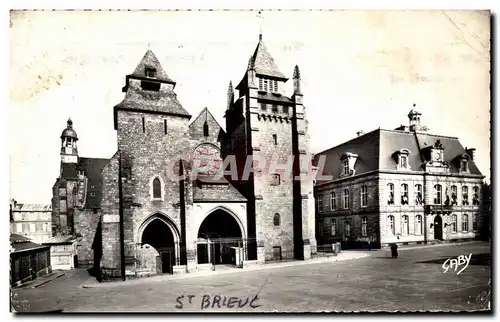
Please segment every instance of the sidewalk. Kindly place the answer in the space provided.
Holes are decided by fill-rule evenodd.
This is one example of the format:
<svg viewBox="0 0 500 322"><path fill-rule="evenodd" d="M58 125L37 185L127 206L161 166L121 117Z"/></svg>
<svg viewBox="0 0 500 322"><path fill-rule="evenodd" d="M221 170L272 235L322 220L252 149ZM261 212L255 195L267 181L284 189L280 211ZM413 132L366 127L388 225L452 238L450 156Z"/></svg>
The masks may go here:
<svg viewBox="0 0 500 322"><path fill-rule="evenodd" d="M473 240L475 241L457 242L452 242L438 243L423 245L414 245L398 246L398 251L404 250L408 250L424 248L437 247L449 246L468 245L486 243L488 242ZM389 250L389 248L384 248L381 250Z"/></svg>
<svg viewBox="0 0 500 322"><path fill-rule="evenodd" d="M358 259L368 257L370 256L370 252L352 251L342 251L339 255L326 257L316 258L304 261L299 261L276 263L263 264L252 266L245 268L237 268L229 270L220 270L189 273L178 275L162 275L116 282L109 282L94 284L86 284L80 286L83 288L88 288L111 287L141 284L151 282L158 282L184 279L200 277L226 275L224 274L229 274L280 268L316 264L329 263L347 260Z"/></svg>
<svg viewBox="0 0 500 322"><path fill-rule="evenodd" d="M16 288L27 288L25 287L33 288L37 288L42 286L48 283L65 275L65 273L61 271L57 270L56 270L45 276L38 277L34 280L30 280L25 282L18 286L13 287L13 289Z"/></svg>

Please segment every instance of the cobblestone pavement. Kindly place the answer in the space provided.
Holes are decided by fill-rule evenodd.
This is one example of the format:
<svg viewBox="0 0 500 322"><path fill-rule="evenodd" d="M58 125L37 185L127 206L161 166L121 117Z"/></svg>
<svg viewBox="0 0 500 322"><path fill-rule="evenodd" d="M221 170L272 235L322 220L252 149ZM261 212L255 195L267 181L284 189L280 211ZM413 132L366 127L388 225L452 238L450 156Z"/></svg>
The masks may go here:
<svg viewBox="0 0 500 322"><path fill-rule="evenodd" d="M80 288L90 281L85 270L76 270L37 289L25 288L12 290L17 293L16 301L24 306L24 310L35 312L62 309L66 312L200 312L226 311L237 312L262 312L283 311L306 312L337 311L393 311L474 310L487 309L489 303L490 247L487 243L409 249L399 252L399 258L391 259L389 251L372 251L370 257L339 262L306 265L224 275L200 277L140 284L93 288ZM443 263L446 259L473 253L470 265L459 276L453 269L444 274ZM219 305L225 308L218 308L216 296L220 296Z"/></svg>

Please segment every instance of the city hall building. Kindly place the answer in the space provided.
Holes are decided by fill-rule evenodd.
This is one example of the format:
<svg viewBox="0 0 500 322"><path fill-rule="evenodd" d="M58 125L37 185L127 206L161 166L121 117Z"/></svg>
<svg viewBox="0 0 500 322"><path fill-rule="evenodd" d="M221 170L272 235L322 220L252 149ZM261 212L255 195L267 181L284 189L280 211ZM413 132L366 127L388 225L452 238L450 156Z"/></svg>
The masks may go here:
<svg viewBox="0 0 500 322"><path fill-rule="evenodd" d="M124 98L113 110L118 150L111 158L85 158L79 156L77 146L78 136L70 119L61 136L61 172L53 187L52 212L53 235L72 235L78 239L77 254L79 263L91 265L111 276L168 273L183 273L213 268L216 264L240 266L285 258L308 259L316 252L315 219L312 176L289 177L278 172L272 172L262 164L255 167L246 179L242 174L246 163L253 158L286 160L290 156L311 158L307 122L305 117L299 67L295 67L293 75L293 93L289 98L283 90L288 79L279 69L260 36L258 43L241 80L234 89L231 82L228 88L224 130L205 107L194 120L179 101L175 92L176 82L169 77L152 51L148 50L133 72L125 78ZM217 176L222 167L226 170L226 159L235 160L229 167L236 165L238 175ZM293 175L304 172L299 164L293 163Z"/></svg>
<svg viewBox="0 0 500 322"><path fill-rule="evenodd" d="M378 129L368 133L359 132L358 136L344 143L317 154L315 158L315 163L324 158L324 168L319 169L315 190L318 236L318 243L323 244L342 242L345 247L363 247L370 243L375 246L386 246L392 243L423 243L444 241L474 239L488 229L488 220L483 217L482 190L484 177L474 162L474 148L464 148L457 138L430 134L425 126L420 125L421 114L413 109L408 114L409 124L392 130Z"/></svg>

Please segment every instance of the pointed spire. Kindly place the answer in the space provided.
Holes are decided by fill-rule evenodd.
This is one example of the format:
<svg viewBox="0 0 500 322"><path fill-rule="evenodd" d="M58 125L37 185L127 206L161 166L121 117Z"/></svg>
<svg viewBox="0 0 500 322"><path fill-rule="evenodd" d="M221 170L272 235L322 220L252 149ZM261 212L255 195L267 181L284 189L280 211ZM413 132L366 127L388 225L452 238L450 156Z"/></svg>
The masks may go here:
<svg viewBox="0 0 500 322"><path fill-rule="evenodd" d="M301 94L301 82L300 71L298 65L296 65L294 69L293 77L294 93L295 94Z"/></svg>
<svg viewBox="0 0 500 322"><path fill-rule="evenodd" d="M230 80L227 95L227 110L231 109L232 105L234 101L234 92L232 84L232 83Z"/></svg>
<svg viewBox="0 0 500 322"><path fill-rule="evenodd" d="M283 73L279 69L273 58L268 51L262 39L262 34L259 34L259 41L253 55L250 60L253 68L257 74L279 78L285 80L287 79Z"/></svg>

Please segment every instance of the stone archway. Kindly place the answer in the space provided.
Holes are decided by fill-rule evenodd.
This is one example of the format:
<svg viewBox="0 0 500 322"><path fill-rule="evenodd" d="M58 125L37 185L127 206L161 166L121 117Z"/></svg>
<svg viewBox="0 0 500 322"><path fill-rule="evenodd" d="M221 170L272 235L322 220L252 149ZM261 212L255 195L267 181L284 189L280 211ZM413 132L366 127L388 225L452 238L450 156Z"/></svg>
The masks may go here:
<svg viewBox="0 0 500 322"><path fill-rule="evenodd" d="M137 236L138 252L137 256L139 260L146 261L146 265L141 265L151 269L158 274L173 274L173 266L177 265L179 261L179 245L180 235L175 223L166 216L159 213L157 213L150 216L140 225ZM156 257L152 251L148 248L151 247L156 251ZM144 245L147 249L142 249Z"/></svg>
<svg viewBox="0 0 500 322"><path fill-rule="evenodd" d="M210 263L214 265L225 264L240 266L245 258L246 248L244 241L244 227L238 218L231 212L223 208L218 207L210 212L210 214L204 219L199 228L198 233L197 255L199 264L205 264Z"/></svg>

